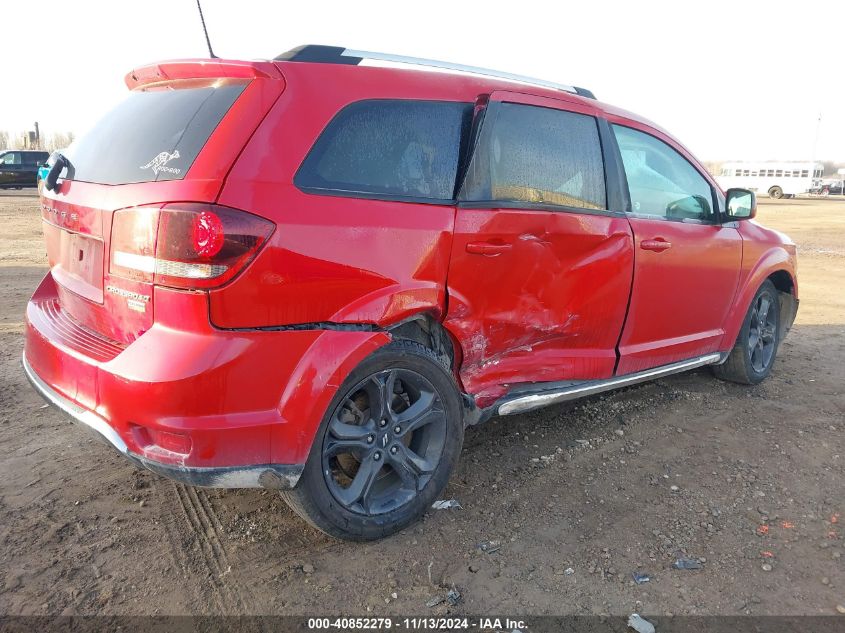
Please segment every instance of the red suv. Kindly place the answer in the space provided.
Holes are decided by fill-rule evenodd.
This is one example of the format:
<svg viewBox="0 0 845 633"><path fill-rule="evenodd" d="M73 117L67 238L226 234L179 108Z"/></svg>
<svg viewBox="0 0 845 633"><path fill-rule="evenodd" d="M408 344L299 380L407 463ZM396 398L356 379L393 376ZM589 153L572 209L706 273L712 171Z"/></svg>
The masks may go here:
<svg viewBox="0 0 845 633"><path fill-rule="evenodd" d="M755 195L742 189L723 192L699 162L671 135L636 115L596 101L587 90L472 68L309 45L268 61L191 60L160 63L131 71L126 78L130 96L56 161L48 177L40 206L51 269L28 303L24 370L38 392L141 466L190 485L277 488L299 514L328 535L367 540L392 533L419 517L441 493L458 458L466 425L710 364L720 378L753 385L766 377L797 309L795 246L785 236L748 220L755 216ZM408 70L407 63L446 66L451 72Z"/></svg>

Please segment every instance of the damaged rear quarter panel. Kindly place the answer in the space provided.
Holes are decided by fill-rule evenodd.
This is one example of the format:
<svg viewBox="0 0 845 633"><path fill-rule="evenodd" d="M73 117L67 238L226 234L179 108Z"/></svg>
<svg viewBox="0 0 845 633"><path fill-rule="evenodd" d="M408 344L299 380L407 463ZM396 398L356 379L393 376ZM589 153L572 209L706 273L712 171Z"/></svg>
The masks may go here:
<svg viewBox="0 0 845 633"><path fill-rule="evenodd" d="M326 64L281 64L287 88L248 143L226 180L218 202L268 218L277 225L272 237L249 267L228 285L210 292L210 313L213 324L226 328L268 327L324 322L390 325L422 311L442 319L445 300L445 285L455 212L455 206L305 193L292 183L297 170L326 125L348 104L364 99L421 99L472 102L476 92L456 92L451 83L433 84L423 76L398 84L387 79L376 83L361 83L359 74L341 71Z"/></svg>

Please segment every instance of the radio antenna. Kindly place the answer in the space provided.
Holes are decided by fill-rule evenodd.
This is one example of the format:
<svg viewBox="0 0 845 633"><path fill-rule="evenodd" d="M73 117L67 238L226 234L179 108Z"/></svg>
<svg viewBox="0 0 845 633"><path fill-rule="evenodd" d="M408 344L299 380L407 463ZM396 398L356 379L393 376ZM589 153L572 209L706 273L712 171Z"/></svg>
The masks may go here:
<svg viewBox="0 0 845 633"><path fill-rule="evenodd" d="M217 57L213 52L210 41L200 2L200 0L197 0L197 5L200 16L203 29L209 52L209 56L213 59Z"/></svg>

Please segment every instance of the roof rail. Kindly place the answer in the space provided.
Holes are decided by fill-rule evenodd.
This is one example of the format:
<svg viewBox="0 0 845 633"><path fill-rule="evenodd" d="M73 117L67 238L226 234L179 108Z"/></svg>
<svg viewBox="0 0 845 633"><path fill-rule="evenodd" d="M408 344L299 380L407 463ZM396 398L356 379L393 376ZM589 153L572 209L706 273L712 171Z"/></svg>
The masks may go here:
<svg viewBox="0 0 845 633"><path fill-rule="evenodd" d="M515 82L539 86L562 91L593 99L595 95L589 90L579 87L556 83L545 80L485 68L456 64L442 61L374 52L348 49L342 47L318 45L303 45L286 52L276 57L275 61L288 61L358 65L364 60L372 60L399 64L416 65L464 73L494 77Z"/></svg>

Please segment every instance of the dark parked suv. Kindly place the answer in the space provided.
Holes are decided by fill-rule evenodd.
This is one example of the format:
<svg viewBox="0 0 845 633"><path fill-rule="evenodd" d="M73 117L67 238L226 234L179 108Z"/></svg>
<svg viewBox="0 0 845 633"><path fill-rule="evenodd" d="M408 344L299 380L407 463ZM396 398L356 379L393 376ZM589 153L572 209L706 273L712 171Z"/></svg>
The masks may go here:
<svg viewBox="0 0 845 633"><path fill-rule="evenodd" d="M0 188L13 188L32 187L36 186L38 168L49 158L49 152L37 150L7 150L0 153Z"/></svg>

